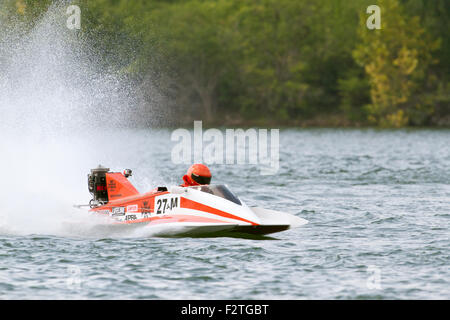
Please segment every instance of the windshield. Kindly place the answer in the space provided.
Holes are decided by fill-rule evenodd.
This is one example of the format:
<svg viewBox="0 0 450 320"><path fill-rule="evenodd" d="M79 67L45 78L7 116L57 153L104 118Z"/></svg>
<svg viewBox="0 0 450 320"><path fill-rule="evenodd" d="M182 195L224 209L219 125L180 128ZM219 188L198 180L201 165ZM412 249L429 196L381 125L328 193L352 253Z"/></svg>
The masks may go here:
<svg viewBox="0 0 450 320"><path fill-rule="evenodd" d="M191 188L215 195L225 199L233 202L239 205L242 205L240 200L224 185L202 185L200 186L193 186L189 188Z"/></svg>

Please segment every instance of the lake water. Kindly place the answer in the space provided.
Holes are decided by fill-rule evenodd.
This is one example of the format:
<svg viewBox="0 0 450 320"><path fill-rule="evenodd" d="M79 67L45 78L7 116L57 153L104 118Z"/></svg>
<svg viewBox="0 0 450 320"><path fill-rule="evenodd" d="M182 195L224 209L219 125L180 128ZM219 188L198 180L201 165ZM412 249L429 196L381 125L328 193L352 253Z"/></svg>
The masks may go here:
<svg viewBox="0 0 450 320"><path fill-rule="evenodd" d="M38 140L31 138L17 142L3 142L3 148L10 151L1 163L11 184L3 184L0 218L0 299L450 299L450 130L295 129L280 129L280 167L277 175L261 175L258 165L211 165L214 183L226 183L232 191L249 204L292 213L309 221L306 226L275 234L266 239L216 238L168 238L96 235L80 228L79 232L67 231L62 223L81 215L71 204L85 203L90 199L86 183L86 174L100 163L115 170L133 168L134 176L130 179L143 192L157 185L177 185L188 166L171 162L171 130L103 131L95 136L62 136Z"/></svg>

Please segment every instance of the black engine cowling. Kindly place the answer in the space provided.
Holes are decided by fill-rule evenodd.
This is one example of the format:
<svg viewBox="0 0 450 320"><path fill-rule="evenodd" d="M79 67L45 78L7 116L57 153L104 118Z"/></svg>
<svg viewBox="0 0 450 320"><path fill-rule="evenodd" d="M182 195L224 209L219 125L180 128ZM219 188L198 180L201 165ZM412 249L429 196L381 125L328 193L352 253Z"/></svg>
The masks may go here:
<svg viewBox="0 0 450 320"><path fill-rule="evenodd" d="M96 169L91 169L91 173L88 176L88 188L90 193L92 194L93 198L90 202L90 206L93 207L100 205L106 204L108 201L108 196L106 178L106 174L111 170L100 165Z"/></svg>

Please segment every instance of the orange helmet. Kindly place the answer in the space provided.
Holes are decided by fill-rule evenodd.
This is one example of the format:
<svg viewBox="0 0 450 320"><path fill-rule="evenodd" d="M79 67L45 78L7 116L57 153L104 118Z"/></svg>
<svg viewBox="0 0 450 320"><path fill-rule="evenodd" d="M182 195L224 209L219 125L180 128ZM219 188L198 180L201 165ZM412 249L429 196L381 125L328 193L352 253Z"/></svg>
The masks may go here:
<svg viewBox="0 0 450 320"><path fill-rule="evenodd" d="M211 173L209 169L206 165L200 164L194 164L188 169L187 174L188 179L192 182L192 185L201 185L210 184L211 179L212 177Z"/></svg>

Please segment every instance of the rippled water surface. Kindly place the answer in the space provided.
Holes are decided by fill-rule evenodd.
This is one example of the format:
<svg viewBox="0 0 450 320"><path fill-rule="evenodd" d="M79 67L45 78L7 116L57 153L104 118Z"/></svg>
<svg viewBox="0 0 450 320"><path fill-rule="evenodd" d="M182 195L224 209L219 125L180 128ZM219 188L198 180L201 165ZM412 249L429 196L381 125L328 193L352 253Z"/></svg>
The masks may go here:
<svg viewBox="0 0 450 320"><path fill-rule="evenodd" d="M75 159L65 162L65 169L52 170L41 163L35 164L48 183L33 181L33 192L24 192L14 206L2 204L0 226L0 299L450 299L450 244L449 237L450 207L450 130L406 130L394 131L315 129L308 130L282 129L280 133L280 169L276 175L261 175L257 165L211 165L215 183L225 183L248 204L289 212L310 221L306 226L276 234L267 239L213 238L164 238L125 236L118 237L79 232L67 232L63 223L77 214L71 204L88 202L89 196L85 183L87 171L101 162L115 170L131 167L134 171L133 181L141 192L158 185L179 183L188 165L176 165L171 162L171 150L175 143L170 141L171 130L114 132L97 137L96 143L109 146L97 150L90 145L83 148L84 139L64 140L64 150L53 143L44 151L54 159ZM27 149L31 154L43 150Z"/></svg>

